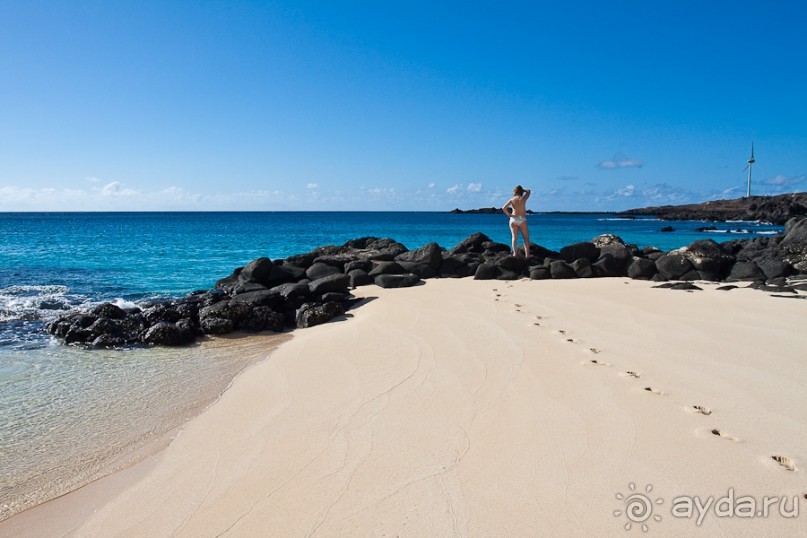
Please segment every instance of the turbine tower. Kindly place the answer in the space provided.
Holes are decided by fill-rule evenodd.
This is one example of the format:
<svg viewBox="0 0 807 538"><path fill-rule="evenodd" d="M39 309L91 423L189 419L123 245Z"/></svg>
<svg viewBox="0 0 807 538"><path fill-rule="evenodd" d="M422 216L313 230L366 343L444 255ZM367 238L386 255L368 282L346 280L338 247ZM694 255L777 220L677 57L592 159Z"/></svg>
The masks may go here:
<svg viewBox="0 0 807 538"><path fill-rule="evenodd" d="M752 168L755 163L753 141L751 147L751 153L750 157L747 162L748 163L745 169L749 170L748 171L747 188L747 194L746 198L750 199L751 188L751 184Z"/></svg>

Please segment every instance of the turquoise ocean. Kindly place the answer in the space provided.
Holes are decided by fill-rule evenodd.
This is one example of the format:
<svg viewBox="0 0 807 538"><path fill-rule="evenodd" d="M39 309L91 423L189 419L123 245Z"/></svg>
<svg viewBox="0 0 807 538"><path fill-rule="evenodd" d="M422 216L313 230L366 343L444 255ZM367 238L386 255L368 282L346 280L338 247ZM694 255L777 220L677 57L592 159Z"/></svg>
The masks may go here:
<svg viewBox="0 0 807 538"><path fill-rule="evenodd" d="M252 359L242 346L196 346L178 349L87 350L58 344L44 334L44 324L68 309L91 306L104 301L127 303L177 296L212 287L215 282L256 257L280 258L365 236L394 238L412 250L433 241L449 249L473 232L483 232L497 242L510 243L506 218L500 214L458 214L431 212L334 212L184 213L0 213L0 461L0 520L66 492L133 461L132 455L215 399ZM650 218L625 219L612 214L534 214L529 219L532 242L554 250L607 232L622 237L626 242L668 250L705 238L721 241L782 233L782 227L756 222L707 223L694 221L660 221ZM702 232L696 228L715 225L716 231ZM674 232L660 232L664 226L673 226Z"/></svg>

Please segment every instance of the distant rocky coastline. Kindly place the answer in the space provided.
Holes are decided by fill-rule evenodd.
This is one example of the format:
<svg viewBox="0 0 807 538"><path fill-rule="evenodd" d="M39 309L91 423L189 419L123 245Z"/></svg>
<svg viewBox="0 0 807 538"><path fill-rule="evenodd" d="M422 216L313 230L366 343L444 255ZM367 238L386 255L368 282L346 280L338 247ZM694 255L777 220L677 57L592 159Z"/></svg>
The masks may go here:
<svg viewBox="0 0 807 538"><path fill-rule="evenodd" d="M457 208L454 209L448 212L450 213L457 214L493 214L502 213L502 208L491 207L489 208L483 208L464 210ZM534 212L528 209L526 212L528 214L534 214Z"/></svg>
<svg viewBox="0 0 807 538"><path fill-rule="evenodd" d="M532 243L529 258L510 255L510 246L494 242L482 233L473 234L448 251L434 242L411 251L393 239L368 237L350 241L340 246L327 246L277 261L259 257L216 283L214 289L195 292L177 300L147 303L128 310L107 302L89 311L75 310L46 325L46 330L66 343L96 347L118 347L134 345L186 345L205 335L218 335L238 331L283 331L314 326L343 315L355 302L351 288L372 284L385 288L410 287L425 279L472 277L479 280L562 279L605 277L625 277L663 282L676 281L681 284L665 284L682 289L697 289L691 282L697 280L736 282L750 282L750 286L798 298L797 290L807 290L807 218L799 217L787 221L784 235L727 241L699 240L686 247L666 252L650 247L639 248L613 235L601 235L589 241L566 246L556 252Z"/></svg>
<svg viewBox="0 0 807 538"><path fill-rule="evenodd" d="M625 211L622 215L633 216L653 216L665 220L685 220L728 221L738 220L745 221L761 221L779 225L785 224L789 220L795 217L807 215L807 193L793 193L773 196L753 196L748 199L744 198L712 201L699 204L694 204L671 206L655 206Z"/></svg>

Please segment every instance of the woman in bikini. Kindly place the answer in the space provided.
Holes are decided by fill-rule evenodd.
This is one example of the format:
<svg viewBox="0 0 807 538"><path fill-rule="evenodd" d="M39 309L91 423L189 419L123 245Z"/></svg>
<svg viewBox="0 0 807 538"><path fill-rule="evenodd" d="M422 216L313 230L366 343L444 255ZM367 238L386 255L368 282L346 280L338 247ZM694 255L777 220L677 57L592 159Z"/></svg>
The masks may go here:
<svg viewBox="0 0 807 538"><path fill-rule="evenodd" d="M517 248L518 232L520 231L524 241L524 250L526 258L530 256L529 249L529 235L526 210L526 200L530 197L531 191L528 189L524 189L519 185L514 188L513 192L514 196L508 200L502 208L503 213L509 217L509 224L512 236L512 243L513 255L517 255ZM512 205L512 213L507 209Z"/></svg>

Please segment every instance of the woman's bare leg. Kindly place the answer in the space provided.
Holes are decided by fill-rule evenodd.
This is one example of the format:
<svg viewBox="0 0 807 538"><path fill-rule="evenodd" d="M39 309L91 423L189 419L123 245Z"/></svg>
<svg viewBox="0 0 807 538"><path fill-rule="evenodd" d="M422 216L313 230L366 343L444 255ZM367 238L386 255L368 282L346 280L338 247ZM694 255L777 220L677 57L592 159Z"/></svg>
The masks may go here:
<svg viewBox="0 0 807 538"><path fill-rule="evenodd" d="M517 255L517 250L518 230L518 226L511 222L510 226L512 237L512 255L515 256Z"/></svg>
<svg viewBox="0 0 807 538"><path fill-rule="evenodd" d="M524 240L525 257L530 257L530 243L528 226L529 225L525 222L520 225L521 232Z"/></svg>

